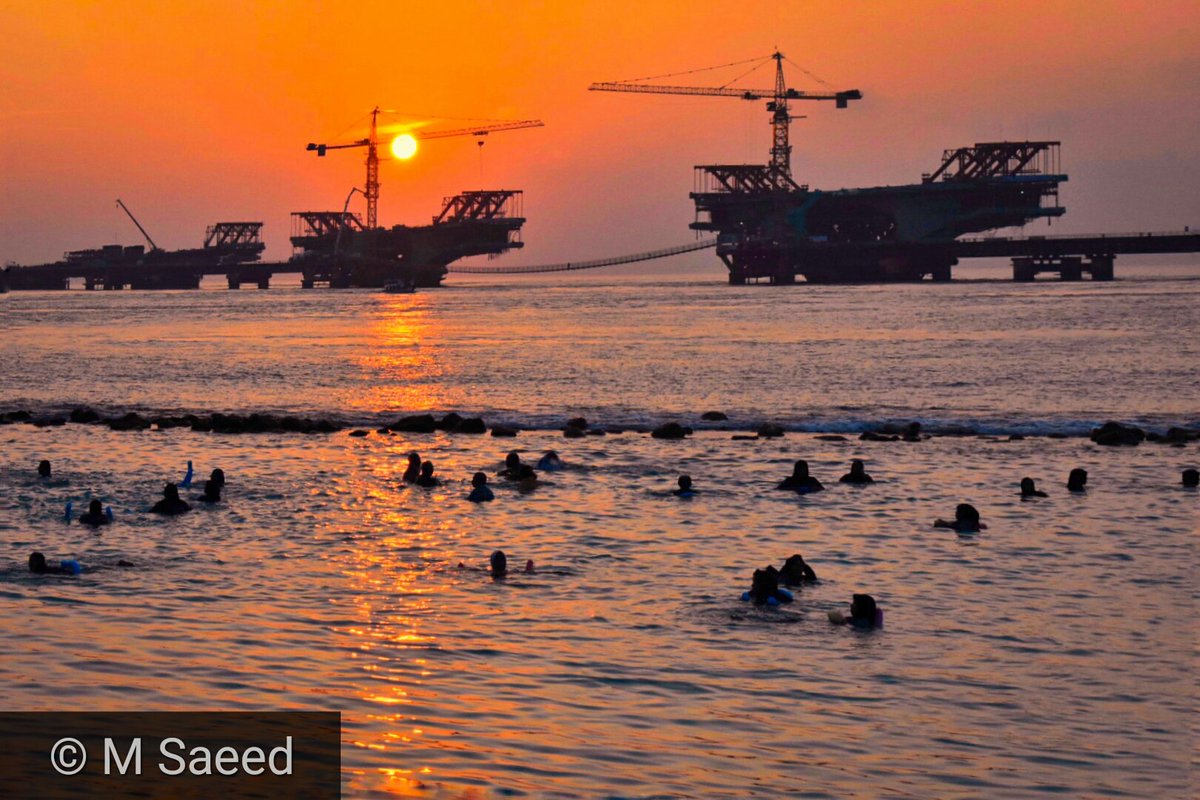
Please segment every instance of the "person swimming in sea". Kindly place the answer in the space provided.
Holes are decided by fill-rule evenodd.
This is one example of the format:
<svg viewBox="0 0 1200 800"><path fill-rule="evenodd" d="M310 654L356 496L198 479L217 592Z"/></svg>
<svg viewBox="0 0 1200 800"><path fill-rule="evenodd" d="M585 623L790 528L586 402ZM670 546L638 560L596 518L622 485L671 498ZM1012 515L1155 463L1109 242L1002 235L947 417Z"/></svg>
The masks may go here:
<svg viewBox="0 0 1200 800"><path fill-rule="evenodd" d="M1081 468L1075 468L1070 471L1067 484L1067 489L1072 492L1079 493L1085 492L1088 478L1088 472Z"/></svg>
<svg viewBox="0 0 1200 800"><path fill-rule="evenodd" d="M977 509L969 504L964 503L956 505L955 518L951 523L939 518L934 522L933 527L951 529L961 533L975 533L988 527L980 521L980 515Z"/></svg>
<svg viewBox="0 0 1200 800"><path fill-rule="evenodd" d="M510 482L515 482L519 491L523 493L534 490L540 485L537 474L534 469L520 460L520 456L516 451L512 451L506 456L504 469L497 474Z"/></svg>
<svg viewBox="0 0 1200 800"><path fill-rule="evenodd" d="M434 476L434 466L431 461L427 460L421 464L420 473L415 482L416 485L425 488L430 488L440 485L440 480Z"/></svg>
<svg viewBox="0 0 1200 800"><path fill-rule="evenodd" d="M804 583L812 583L818 580L815 572L799 553L788 557L779 571L779 582L786 586L798 586Z"/></svg>
<svg viewBox="0 0 1200 800"><path fill-rule="evenodd" d="M104 512L101 501L97 499L90 500L88 511L79 517L80 523L94 527L98 527L110 524L111 520L109 516Z"/></svg>
<svg viewBox="0 0 1200 800"><path fill-rule="evenodd" d="M494 493L487 484L487 475L482 472L475 472L472 478L472 484L473 488L467 497L469 501L478 503L491 501L495 499Z"/></svg>
<svg viewBox="0 0 1200 800"><path fill-rule="evenodd" d="M221 490L222 484L218 483L212 478L205 481L203 494L195 498L202 502L210 504L220 503L221 499Z"/></svg>
<svg viewBox="0 0 1200 800"><path fill-rule="evenodd" d="M839 610L832 610L828 612L829 621L834 624L848 624L858 628L870 628L881 627L883 623L883 615L874 598L868 594L853 594L849 616Z"/></svg>
<svg viewBox="0 0 1200 800"><path fill-rule="evenodd" d="M859 459L854 459L851 464L850 472L840 478L840 483L859 484L868 484L874 482L872 477L865 472L864 462Z"/></svg>
<svg viewBox="0 0 1200 800"><path fill-rule="evenodd" d="M779 587L779 571L772 566L768 566L764 569L756 569L753 574L751 588L742 595L742 601L752 601L756 606L775 605L792 602L793 598L791 593Z"/></svg>
<svg viewBox="0 0 1200 800"><path fill-rule="evenodd" d="M516 451L512 451L505 457L505 468L499 472L499 476L511 481L526 481L532 478L536 480L536 474L533 468L522 462L519 455Z"/></svg>
<svg viewBox="0 0 1200 800"><path fill-rule="evenodd" d="M496 550L491 555L489 561L490 569L490 573L495 580L506 576L508 571L506 554L501 550Z"/></svg>
<svg viewBox="0 0 1200 800"><path fill-rule="evenodd" d="M41 460L38 465L37 470L37 474L42 478L50 478L52 473L51 464L49 460Z"/></svg>
<svg viewBox="0 0 1200 800"><path fill-rule="evenodd" d="M164 486L162 499L157 502L151 509L152 513L171 516L183 514L191 510L191 506L180 498L177 486L173 483L169 483Z"/></svg>
<svg viewBox="0 0 1200 800"><path fill-rule="evenodd" d="M1020 495L1022 499L1035 498L1042 498L1049 497L1047 493L1037 490L1033 478L1025 477L1020 480Z"/></svg>
<svg viewBox="0 0 1200 800"><path fill-rule="evenodd" d="M220 468L215 468L211 471L209 480L214 484L218 491L224 488L226 482L224 471Z"/></svg>
<svg viewBox="0 0 1200 800"><path fill-rule="evenodd" d="M566 465L555 450L547 450L536 464L536 469L543 471L559 471L565 469Z"/></svg>
<svg viewBox="0 0 1200 800"><path fill-rule="evenodd" d="M678 488L671 493L679 498L690 498L698 494L698 490L694 489L691 477L687 475L681 475L678 479Z"/></svg>
<svg viewBox="0 0 1200 800"><path fill-rule="evenodd" d="M422 461L419 453L413 451L408 454L406 468L402 478L404 483L414 484L417 483L421 473Z"/></svg>
<svg viewBox="0 0 1200 800"><path fill-rule="evenodd" d="M782 481L777 485L776 490L791 490L803 494L823 491L824 487L818 479L810 475L808 462L804 460L797 460L794 465L793 474Z"/></svg>
<svg viewBox="0 0 1200 800"><path fill-rule="evenodd" d="M1200 472L1194 468L1189 468L1182 471L1182 486L1186 488L1195 488L1200 487Z"/></svg>
<svg viewBox="0 0 1200 800"><path fill-rule="evenodd" d="M65 560L56 565L49 565L44 555L40 552L33 552L29 557L28 563L29 571L37 575L52 574L62 574L77 575L82 571L78 562L73 560Z"/></svg>

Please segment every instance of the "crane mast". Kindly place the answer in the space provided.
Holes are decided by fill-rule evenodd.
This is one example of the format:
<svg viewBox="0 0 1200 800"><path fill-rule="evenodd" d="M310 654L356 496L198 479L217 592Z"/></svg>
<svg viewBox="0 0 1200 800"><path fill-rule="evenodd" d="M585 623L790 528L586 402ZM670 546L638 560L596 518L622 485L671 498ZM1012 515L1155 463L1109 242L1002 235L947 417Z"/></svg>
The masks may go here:
<svg viewBox="0 0 1200 800"><path fill-rule="evenodd" d="M367 207L367 229L374 230L377 226L377 207L380 187L379 180L377 121L380 110L377 105L371 112L371 122L368 140L367 171L365 189L365 195Z"/></svg>
<svg viewBox="0 0 1200 800"><path fill-rule="evenodd" d="M789 131L791 118L789 114L787 99L787 90L782 65L783 55L777 51L772 56L776 63L775 98L767 107L772 113L773 142L771 150L771 167L789 178L791 177Z"/></svg>

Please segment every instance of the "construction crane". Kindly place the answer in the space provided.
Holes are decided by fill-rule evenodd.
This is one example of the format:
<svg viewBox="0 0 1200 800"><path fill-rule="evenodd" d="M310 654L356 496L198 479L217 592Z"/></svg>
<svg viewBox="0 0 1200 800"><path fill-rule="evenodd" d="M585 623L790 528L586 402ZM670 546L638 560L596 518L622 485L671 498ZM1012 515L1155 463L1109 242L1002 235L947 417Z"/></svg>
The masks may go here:
<svg viewBox="0 0 1200 800"><path fill-rule="evenodd" d="M325 157L327 150L332 150L367 147L365 190L361 190L367 202L367 219L366 226L368 230L377 228L377 206L380 186L378 171L378 116L383 113L379 107L375 107L370 114L371 119L369 133L366 138L342 144L327 144L307 143L306 151L315 152L318 157ZM441 131L416 131L407 134L417 139L430 139L469 135L480 137L495 132L545 126L541 120L520 120L495 124Z"/></svg>
<svg viewBox="0 0 1200 800"><path fill-rule="evenodd" d="M731 97L754 101L768 99L766 107L771 114L773 133L770 166L771 171L790 179L791 175L789 133L789 125L793 118L789 113L789 100L815 100L834 101L837 108L847 108L849 100L858 100L863 97L859 90L832 91L820 93L803 92L787 87L783 69L784 55L776 50L768 59L757 59L690 72L698 72L754 62L758 64L742 76L757 69L773 59L776 63L774 89L743 89L727 86L712 88L648 84L637 81L599 82L589 85L589 91L601 91ZM672 74L657 77L673 77Z"/></svg>
<svg viewBox="0 0 1200 800"><path fill-rule="evenodd" d="M141 233L146 240L150 245L152 252L159 249L150 236L132 213L118 197L116 203L125 213L131 220Z"/></svg>

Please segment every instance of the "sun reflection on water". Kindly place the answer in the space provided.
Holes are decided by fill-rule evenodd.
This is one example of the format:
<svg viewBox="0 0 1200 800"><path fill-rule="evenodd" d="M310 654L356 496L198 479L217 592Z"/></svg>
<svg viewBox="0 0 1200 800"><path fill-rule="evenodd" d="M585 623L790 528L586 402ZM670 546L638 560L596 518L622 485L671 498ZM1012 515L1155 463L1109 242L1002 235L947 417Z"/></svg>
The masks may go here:
<svg viewBox="0 0 1200 800"><path fill-rule="evenodd" d="M393 410L415 413L452 407L462 400L445 379L447 370L442 361L442 332L436 312L432 310L429 299L420 295L382 295L374 313L365 317L367 346L357 355L356 364L360 373L360 389L348 398L352 409L371 412Z"/></svg>

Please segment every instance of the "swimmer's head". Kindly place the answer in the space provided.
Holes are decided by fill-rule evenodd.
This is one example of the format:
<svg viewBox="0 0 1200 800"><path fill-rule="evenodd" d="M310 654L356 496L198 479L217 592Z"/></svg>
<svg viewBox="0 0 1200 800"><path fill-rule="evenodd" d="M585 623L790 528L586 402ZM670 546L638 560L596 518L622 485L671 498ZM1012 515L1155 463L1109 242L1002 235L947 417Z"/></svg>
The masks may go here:
<svg viewBox="0 0 1200 800"><path fill-rule="evenodd" d="M1022 496L1029 496L1037 492L1034 479L1027 477L1021 479L1020 484L1020 491Z"/></svg>
<svg viewBox="0 0 1200 800"><path fill-rule="evenodd" d="M41 460L38 465L37 472L40 477L50 477L51 473L51 463L47 460Z"/></svg>
<svg viewBox="0 0 1200 800"><path fill-rule="evenodd" d="M793 477L803 479L809 478L809 467L806 460L797 460L794 465Z"/></svg>
<svg viewBox="0 0 1200 800"><path fill-rule="evenodd" d="M527 574L531 574L535 572L534 563L532 559L528 559L525 565L524 572Z"/></svg>
<svg viewBox="0 0 1200 800"><path fill-rule="evenodd" d="M794 554L785 560L781 573L785 575L802 574L805 566L807 566L801 554Z"/></svg>
<svg viewBox="0 0 1200 800"><path fill-rule="evenodd" d="M486 486L487 482L487 477L485 473L481 472L475 472L472 478L472 487L479 488Z"/></svg>
<svg viewBox="0 0 1200 800"><path fill-rule="evenodd" d="M752 585L749 593L752 601L757 605L764 605L773 597L778 590L778 573L772 566L765 569L755 569L752 578Z"/></svg>
<svg viewBox="0 0 1200 800"><path fill-rule="evenodd" d="M214 483L219 489L225 485L225 474L221 468L214 468L210 475L210 482Z"/></svg>
<svg viewBox="0 0 1200 800"><path fill-rule="evenodd" d="M414 451L407 454L408 466L419 469L421 465L421 458L418 452Z"/></svg>
<svg viewBox="0 0 1200 800"><path fill-rule="evenodd" d="M681 475L678 479L678 486L681 491L690 491L692 487L692 478L688 475Z"/></svg>
<svg viewBox="0 0 1200 800"><path fill-rule="evenodd" d="M100 516L104 513L101 501L97 499L94 499L90 501L88 508L88 514L92 516Z"/></svg>
<svg viewBox="0 0 1200 800"><path fill-rule="evenodd" d="M553 450L548 450L544 452L543 458L553 460L559 460L560 458L559 454Z"/></svg>
<svg viewBox="0 0 1200 800"><path fill-rule="evenodd" d="M1075 491L1082 491L1087 483L1088 475L1087 471L1081 468L1075 468L1070 471L1067 485L1068 489Z"/></svg>
<svg viewBox="0 0 1200 800"><path fill-rule="evenodd" d="M421 464L420 468L422 477L429 478L433 476L434 466L432 462L427 460Z"/></svg>
<svg viewBox="0 0 1200 800"><path fill-rule="evenodd" d="M45 556L40 552L34 552L29 557L29 570L34 573L39 574L45 574L48 570Z"/></svg>
<svg viewBox="0 0 1200 800"><path fill-rule="evenodd" d="M874 625L877 617L877 605L875 600L870 594L854 594L852 597L851 610L851 621L858 624Z"/></svg>
<svg viewBox="0 0 1200 800"><path fill-rule="evenodd" d="M179 500L179 494L177 486L173 483L168 483L164 485L163 494L164 499L173 500Z"/></svg>
<svg viewBox="0 0 1200 800"><path fill-rule="evenodd" d="M971 504L962 503L957 505L955 515L956 522L961 523L967 523L978 527L980 520L980 515L977 509Z"/></svg>
<svg viewBox="0 0 1200 800"><path fill-rule="evenodd" d="M497 550L492 553L490 557L490 570L493 577L499 577L504 576L507 572L507 557L503 551Z"/></svg>
<svg viewBox="0 0 1200 800"><path fill-rule="evenodd" d="M851 464L850 471L851 475L859 476L865 474L865 469L864 462L859 459L854 459Z"/></svg>
<svg viewBox="0 0 1200 800"><path fill-rule="evenodd" d="M1200 486L1200 472L1194 468L1184 469L1182 473L1182 484L1184 487L1195 488Z"/></svg>
<svg viewBox="0 0 1200 800"><path fill-rule="evenodd" d="M505 461L506 466L511 469L518 467L521 463L519 454L515 451L512 451L506 456Z"/></svg>

